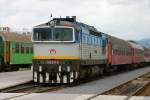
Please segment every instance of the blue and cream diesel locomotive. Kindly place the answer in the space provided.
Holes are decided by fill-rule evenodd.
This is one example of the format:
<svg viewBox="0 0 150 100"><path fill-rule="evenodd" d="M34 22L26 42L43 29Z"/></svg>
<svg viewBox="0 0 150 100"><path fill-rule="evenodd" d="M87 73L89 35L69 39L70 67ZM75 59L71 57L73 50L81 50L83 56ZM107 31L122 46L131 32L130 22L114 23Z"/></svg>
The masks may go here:
<svg viewBox="0 0 150 100"><path fill-rule="evenodd" d="M41 83L71 83L79 79L95 75L99 75L103 73L104 71L104 67L107 61L107 43L108 41L104 34L98 31L92 26L87 25L76 21L76 17L67 17L65 18L55 18L52 20L48 22L34 27L32 39L34 48L33 67L33 78L34 82Z"/></svg>

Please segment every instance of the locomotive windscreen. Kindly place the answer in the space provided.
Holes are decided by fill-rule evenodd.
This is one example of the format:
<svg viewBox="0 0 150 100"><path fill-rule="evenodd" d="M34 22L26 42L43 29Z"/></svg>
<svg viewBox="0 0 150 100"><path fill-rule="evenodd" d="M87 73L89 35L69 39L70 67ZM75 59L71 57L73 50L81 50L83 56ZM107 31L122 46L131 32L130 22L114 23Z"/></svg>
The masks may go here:
<svg viewBox="0 0 150 100"><path fill-rule="evenodd" d="M35 28L33 32L33 40L36 41L51 41L52 39L52 32L50 28Z"/></svg>
<svg viewBox="0 0 150 100"><path fill-rule="evenodd" d="M36 41L72 41L73 39L73 29L71 28L52 28L54 29L48 28L35 28L33 32L33 40Z"/></svg>

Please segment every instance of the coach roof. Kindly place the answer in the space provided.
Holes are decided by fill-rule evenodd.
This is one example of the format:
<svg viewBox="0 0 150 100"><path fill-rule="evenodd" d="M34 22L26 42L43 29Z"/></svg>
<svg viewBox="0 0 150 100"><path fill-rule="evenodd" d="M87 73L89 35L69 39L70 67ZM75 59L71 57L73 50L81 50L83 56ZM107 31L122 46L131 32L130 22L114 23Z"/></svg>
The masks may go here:
<svg viewBox="0 0 150 100"><path fill-rule="evenodd" d="M0 36L6 41L10 41L21 42L26 42L30 43L31 41L31 35L20 34L13 32L0 32Z"/></svg>

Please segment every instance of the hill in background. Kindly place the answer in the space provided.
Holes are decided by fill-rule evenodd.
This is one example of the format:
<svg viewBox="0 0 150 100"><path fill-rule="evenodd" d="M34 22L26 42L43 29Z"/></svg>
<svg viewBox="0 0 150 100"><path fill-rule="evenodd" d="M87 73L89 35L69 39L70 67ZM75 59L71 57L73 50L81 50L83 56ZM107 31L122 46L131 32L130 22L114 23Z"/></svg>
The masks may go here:
<svg viewBox="0 0 150 100"><path fill-rule="evenodd" d="M148 39L145 39L138 41L137 42L144 46L149 47L150 47L150 38L146 38Z"/></svg>

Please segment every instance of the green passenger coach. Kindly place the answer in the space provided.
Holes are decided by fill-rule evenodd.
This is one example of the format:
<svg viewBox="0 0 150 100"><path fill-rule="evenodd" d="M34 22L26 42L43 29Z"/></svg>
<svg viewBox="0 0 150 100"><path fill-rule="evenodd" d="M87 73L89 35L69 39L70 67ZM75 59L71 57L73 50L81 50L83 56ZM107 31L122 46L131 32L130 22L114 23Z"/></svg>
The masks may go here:
<svg viewBox="0 0 150 100"><path fill-rule="evenodd" d="M27 67L31 66L32 62L33 48L31 41L31 35L20 34L12 32L0 32L0 71L9 70L18 70L20 66L21 67Z"/></svg>

